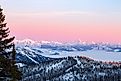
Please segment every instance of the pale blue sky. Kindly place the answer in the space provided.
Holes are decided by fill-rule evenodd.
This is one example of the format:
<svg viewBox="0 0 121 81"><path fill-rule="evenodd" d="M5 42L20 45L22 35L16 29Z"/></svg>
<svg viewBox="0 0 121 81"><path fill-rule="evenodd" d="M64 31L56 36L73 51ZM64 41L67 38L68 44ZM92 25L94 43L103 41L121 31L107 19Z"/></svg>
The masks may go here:
<svg viewBox="0 0 121 81"><path fill-rule="evenodd" d="M43 11L91 11L104 12L102 11L106 12L111 11L121 12L121 0L1 0L0 2L0 4L1 2L4 7L4 4L8 11L9 10L10 12L14 11L12 12L25 12L23 11L27 12L36 11L34 12Z"/></svg>

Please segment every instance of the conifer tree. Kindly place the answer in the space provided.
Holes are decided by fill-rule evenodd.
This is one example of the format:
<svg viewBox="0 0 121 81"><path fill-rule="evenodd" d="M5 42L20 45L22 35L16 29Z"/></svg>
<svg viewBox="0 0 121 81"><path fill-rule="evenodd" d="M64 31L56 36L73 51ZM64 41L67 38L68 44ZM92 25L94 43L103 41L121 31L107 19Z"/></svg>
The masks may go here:
<svg viewBox="0 0 121 81"><path fill-rule="evenodd" d="M13 41L15 37L9 37L9 33L10 33L8 26L7 28L6 25L8 23L4 23L5 19L5 15L2 13L3 9L2 10L0 6L0 81L7 81L11 80L12 81L16 81L21 78L21 74L16 65L14 64L16 64L15 57L16 57L15 44L14 45Z"/></svg>

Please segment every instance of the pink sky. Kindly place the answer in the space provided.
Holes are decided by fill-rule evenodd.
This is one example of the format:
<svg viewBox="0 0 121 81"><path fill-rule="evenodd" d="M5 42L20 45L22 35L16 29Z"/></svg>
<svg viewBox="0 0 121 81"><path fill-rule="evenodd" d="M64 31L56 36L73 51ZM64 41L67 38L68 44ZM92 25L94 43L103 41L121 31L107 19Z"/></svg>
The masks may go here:
<svg viewBox="0 0 121 81"><path fill-rule="evenodd" d="M13 19L8 19L9 25L11 29L11 33L16 36L17 39L22 39L29 38L35 40L42 40L55 41L59 41L63 42L80 40L89 42L93 41L98 42L113 42L117 43L121 42L121 31L120 33L121 28L121 24L117 22L116 23L112 23L112 21L104 23L106 22L97 22L96 20L92 21L92 19L87 22L83 21L82 23L80 18L80 20L77 19L71 20L63 18L49 17L45 18L41 17L37 18L36 16L28 17L28 16L20 18L18 15L18 19L17 19L13 17ZM22 19L25 18L24 20Z"/></svg>
<svg viewBox="0 0 121 81"><path fill-rule="evenodd" d="M94 41L95 42L106 42L117 43L121 43L121 1L109 0L96 0L98 1L92 0L44 0L7 0L5 1L0 1L0 2L5 10L6 17L6 21L11 31L11 35L15 35L17 40L18 39L24 39L29 38L35 40L41 41L42 40L55 41L59 41L64 42L80 40L90 42Z"/></svg>

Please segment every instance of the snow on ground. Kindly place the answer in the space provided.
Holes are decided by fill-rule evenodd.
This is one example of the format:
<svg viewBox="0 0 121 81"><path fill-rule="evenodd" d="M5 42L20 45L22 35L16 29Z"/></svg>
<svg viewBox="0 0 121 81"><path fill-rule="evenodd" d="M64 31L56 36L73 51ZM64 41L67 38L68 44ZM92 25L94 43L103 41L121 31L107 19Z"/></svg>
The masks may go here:
<svg viewBox="0 0 121 81"><path fill-rule="evenodd" d="M68 73L64 75L63 78L68 81L73 81L74 77L72 73Z"/></svg>
<svg viewBox="0 0 121 81"><path fill-rule="evenodd" d="M63 66L62 67L62 62L64 62L64 60L56 64L52 65L51 64L48 68L47 66L46 72L47 72L53 68L62 68Z"/></svg>
<svg viewBox="0 0 121 81"><path fill-rule="evenodd" d="M21 67L25 66L25 64L19 63L15 64L19 67Z"/></svg>
<svg viewBox="0 0 121 81"><path fill-rule="evenodd" d="M59 55L52 55L50 54L51 52L50 53L51 49L48 53L47 51L47 49L45 53L41 53L41 55L48 57L55 58L65 57L72 56L83 56L91 58L98 61L121 61L121 52L108 52L99 50L95 50L81 51L68 52L64 51L59 52L58 51Z"/></svg>

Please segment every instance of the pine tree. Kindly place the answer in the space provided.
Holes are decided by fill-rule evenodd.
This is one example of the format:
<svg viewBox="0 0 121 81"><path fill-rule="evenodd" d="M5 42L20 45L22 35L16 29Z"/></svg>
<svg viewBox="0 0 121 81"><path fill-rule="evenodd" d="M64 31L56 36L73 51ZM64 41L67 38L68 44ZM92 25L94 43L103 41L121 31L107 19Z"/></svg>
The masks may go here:
<svg viewBox="0 0 121 81"><path fill-rule="evenodd" d="M15 37L11 37L10 39L9 34L10 32L8 27L6 27L6 24L8 23L4 23L5 19L5 15L2 13L3 9L2 10L0 6L0 81L5 81L3 80L7 81L5 80L10 81L8 80L15 81L16 81L21 78L21 72L20 72L15 64L16 64L15 57L16 57L15 44L14 45L13 41Z"/></svg>

